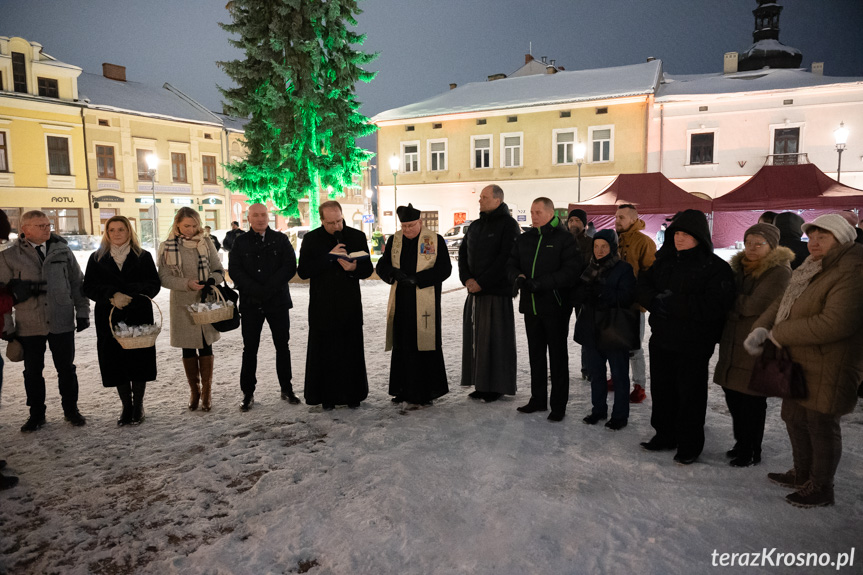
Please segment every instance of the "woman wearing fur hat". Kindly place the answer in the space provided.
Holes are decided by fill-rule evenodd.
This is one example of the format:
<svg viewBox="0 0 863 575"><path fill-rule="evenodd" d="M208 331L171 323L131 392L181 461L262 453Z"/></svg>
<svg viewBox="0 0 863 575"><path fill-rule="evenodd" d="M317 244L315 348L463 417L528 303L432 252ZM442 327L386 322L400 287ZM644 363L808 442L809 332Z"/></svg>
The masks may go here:
<svg viewBox="0 0 863 575"><path fill-rule="evenodd" d="M761 459L761 445L765 423L767 402L765 397L749 390L748 386L755 359L744 350L743 343L756 319L785 291L791 276L790 264L795 258L794 251L778 245L780 232L775 226L765 223L759 223L747 229L744 235L745 249L732 257L730 264L734 272L737 295L734 307L728 314L719 348L719 357L713 380L723 388L732 420L735 445L727 454L731 466L744 467L759 463Z"/></svg>
<svg viewBox="0 0 863 575"><path fill-rule="evenodd" d="M856 234L852 226L838 214L826 214L802 226L809 238L808 247L810 256L793 272L787 290L756 321L744 345L752 355L761 353L766 338L788 350L792 360L801 366L808 391L806 399L783 399L781 415L785 422L792 448L793 468L784 473L768 473L768 479L782 486L797 490L785 498L791 504L801 508L834 504L833 480L842 452L840 417L853 411L857 398L857 387L863 376L863 298L859 292L863 279L863 246L855 243Z"/></svg>

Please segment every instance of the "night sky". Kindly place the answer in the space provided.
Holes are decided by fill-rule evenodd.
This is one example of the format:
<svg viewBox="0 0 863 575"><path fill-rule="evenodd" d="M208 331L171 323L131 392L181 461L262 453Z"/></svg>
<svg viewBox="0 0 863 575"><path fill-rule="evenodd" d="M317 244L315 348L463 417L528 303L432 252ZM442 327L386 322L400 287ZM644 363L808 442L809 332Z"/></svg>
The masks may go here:
<svg viewBox="0 0 863 575"><path fill-rule="evenodd" d="M518 0L361 0L358 31L369 35L363 49L381 54L368 68L380 72L372 84L358 86L358 97L367 116L429 97L448 89L448 84L483 81L492 73L511 73L522 65L530 47L535 58L546 56L568 70L586 69L640 63L650 56L661 59L668 74L721 73L724 52L746 50L752 42L754 0ZM215 111L221 111L221 99L215 85L229 82L214 62L241 57L216 23L227 20L226 0L0 0L0 35L22 37L43 44L46 53L93 73L101 73L102 61L127 66L127 79L157 85L167 81ZM805 68L815 61L824 61L826 76L863 76L863 42L859 39L863 18L863 0L782 0L781 41L802 51Z"/></svg>

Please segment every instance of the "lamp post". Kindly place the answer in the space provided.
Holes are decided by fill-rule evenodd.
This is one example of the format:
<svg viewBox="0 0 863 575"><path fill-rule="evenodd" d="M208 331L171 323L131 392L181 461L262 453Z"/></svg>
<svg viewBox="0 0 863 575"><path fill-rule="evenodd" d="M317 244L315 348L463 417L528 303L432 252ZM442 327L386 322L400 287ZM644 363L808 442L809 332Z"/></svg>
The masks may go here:
<svg viewBox="0 0 863 575"><path fill-rule="evenodd" d="M577 200L580 204L581 200L581 167L583 163L586 149L584 144L578 142L575 147L574 153L575 155L575 161L577 165L578 169L578 179Z"/></svg>
<svg viewBox="0 0 863 575"><path fill-rule="evenodd" d="M372 214L372 201L373 191L370 189L366 189L365 195L368 200L368 215L371 216ZM373 226L373 222L369 221L368 237L370 241L371 239L372 230Z"/></svg>
<svg viewBox="0 0 863 575"><path fill-rule="evenodd" d="M844 127L844 122L840 122L840 126L834 132L835 146L838 156L837 177L836 179L839 183L841 174L841 160L842 152L844 151L849 133L848 129Z"/></svg>
<svg viewBox="0 0 863 575"><path fill-rule="evenodd" d="M148 154L146 160L148 167L148 174L151 179L152 207L152 218L153 240L154 250L158 251L159 242L158 235L158 215L155 190L155 177L158 165L158 157L154 154Z"/></svg>
<svg viewBox="0 0 863 575"><path fill-rule="evenodd" d="M400 164L399 158L394 154L390 159L390 166L392 171L394 187L394 212L393 212L395 223L395 227L397 228L398 221L397 214L398 203L397 202L397 175L399 170Z"/></svg>

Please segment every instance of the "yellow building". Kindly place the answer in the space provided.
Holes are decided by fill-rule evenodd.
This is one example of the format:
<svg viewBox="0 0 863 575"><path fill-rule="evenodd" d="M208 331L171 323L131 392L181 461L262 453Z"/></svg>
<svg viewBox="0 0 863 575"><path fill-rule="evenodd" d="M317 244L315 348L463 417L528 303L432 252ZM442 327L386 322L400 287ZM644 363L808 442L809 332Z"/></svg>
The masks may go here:
<svg viewBox="0 0 863 575"><path fill-rule="evenodd" d="M0 206L9 216L13 231L17 233L20 214L38 208L47 214L57 232L67 235L89 232L90 205L88 193L82 120L82 105L78 101L78 79L82 69L59 61L42 51L41 44L20 38L0 36Z"/></svg>
<svg viewBox="0 0 863 575"><path fill-rule="evenodd" d="M649 115L662 72L660 61L652 60L642 64L612 68L566 72L549 65L547 74L518 76L458 86L436 97L379 114L371 120L378 126L379 208L384 233L395 231L394 207L410 202L423 213L423 220L430 228L443 231L463 221L478 217L478 196L483 187L494 182L504 189L506 202L522 225L529 225L529 207L535 197L548 196L561 211L579 199L589 199L621 173L644 173L647 159L646 141ZM393 177L389 162L394 156L398 164Z"/></svg>

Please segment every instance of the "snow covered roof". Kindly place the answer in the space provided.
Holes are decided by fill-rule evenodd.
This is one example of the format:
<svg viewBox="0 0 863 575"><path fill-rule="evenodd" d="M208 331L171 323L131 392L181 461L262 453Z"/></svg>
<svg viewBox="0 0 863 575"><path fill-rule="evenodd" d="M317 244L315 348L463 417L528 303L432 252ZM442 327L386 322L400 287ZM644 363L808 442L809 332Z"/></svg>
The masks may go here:
<svg viewBox="0 0 863 575"><path fill-rule="evenodd" d="M661 73L661 61L655 60L634 65L597 69L559 72L555 74L532 75L484 82L470 83L422 101L382 112L371 119L374 123L396 120L451 114L498 110L596 100L651 94L655 92Z"/></svg>
<svg viewBox="0 0 863 575"><path fill-rule="evenodd" d="M747 50L741 54L741 58L746 58L758 56L765 56L776 53L782 53L790 55L800 55L801 53L798 49L784 45L778 39L763 39L756 42Z"/></svg>
<svg viewBox="0 0 863 575"><path fill-rule="evenodd" d="M863 77L832 77L819 75L800 69L779 69L765 68L765 69L727 74L718 73L693 75L665 75L664 80L657 90L656 103L686 100L687 96L784 90L842 84L863 86Z"/></svg>
<svg viewBox="0 0 863 575"><path fill-rule="evenodd" d="M248 123L249 119L235 117L219 113L213 112L221 121L225 129L238 132L245 132L245 125Z"/></svg>
<svg viewBox="0 0 863 575"><path fill-rule="evenodd" d="M191 98L167 83L160 88L136 82L111 80L101 75L84 72L78 78L79 100L89 99L88 108L125 112L152 117L217 125L221 125L221 119Z"/></svg>

